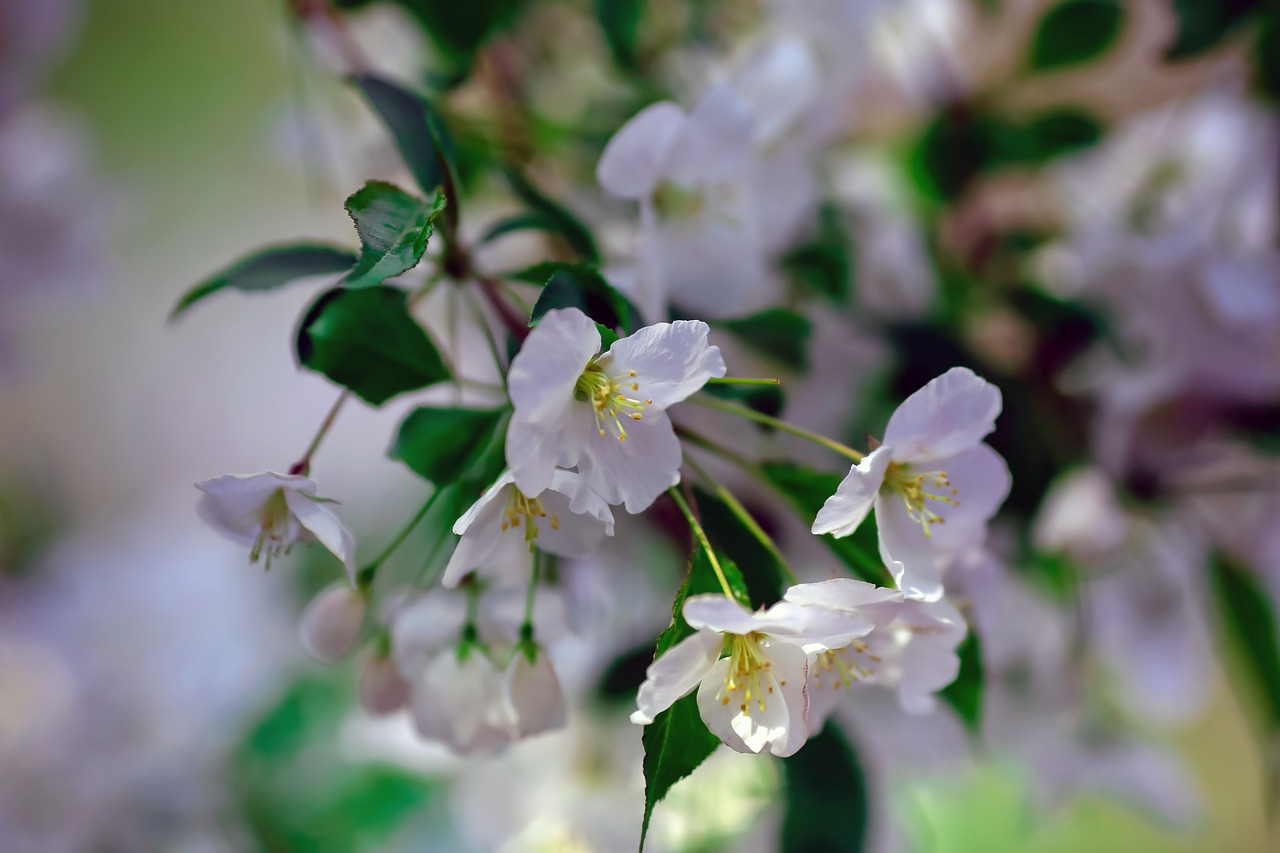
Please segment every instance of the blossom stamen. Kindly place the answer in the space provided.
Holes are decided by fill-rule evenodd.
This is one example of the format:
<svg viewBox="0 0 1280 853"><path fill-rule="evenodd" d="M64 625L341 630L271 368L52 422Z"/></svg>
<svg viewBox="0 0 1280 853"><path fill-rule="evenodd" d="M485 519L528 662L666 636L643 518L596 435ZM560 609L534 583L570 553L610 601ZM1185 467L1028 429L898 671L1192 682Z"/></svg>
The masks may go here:
<svg viewBox="0 0 1280 853"><path fill-rule="evenodd" d="M554 513L548 514L539 498L529 498L513 485L510 492L501 527L502 532L524 526L524 537L531 553L535 548L535 541L538 535L538 519L545 518L552 530L559 530L559 520Z"/></svg>
<svg viewBox="0 0 1280 853"><path fill-rule="evenodd" d="M946 471L913 472L907 463L891 462L885 475L884 488L899 495L903 501L909 516L921 526L926 537L932 537L931 525L945 523L945 518L929 506L929 501L959 507L959 490L953 486Z"/></svg>
<svg viewBox="0 0 1280 853"><path fill-rule="evenodd" d="M624 375L610 376L594 362L588 365L575 384L575 399L590 403L593 408L598 433L602 439L611 433L620 441L625 441L627 433L622 421L622 415L639 422L642 418L643 409L652 404L652 399L640 399L621 392L625 389L634 392L640 387L635 370L630 370Z"/></svg>

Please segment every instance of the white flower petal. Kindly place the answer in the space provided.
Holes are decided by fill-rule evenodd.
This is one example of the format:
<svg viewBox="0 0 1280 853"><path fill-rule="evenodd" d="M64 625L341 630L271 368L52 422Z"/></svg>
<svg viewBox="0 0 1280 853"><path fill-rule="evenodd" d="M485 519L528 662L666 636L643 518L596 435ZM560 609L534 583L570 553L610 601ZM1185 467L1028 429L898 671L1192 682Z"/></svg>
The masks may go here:
<svg viewBox="0 0 1280 853"><path fill-rule="evenodd" d="M627 437L624 442L607 432L605 436L592 435L583 444L578 461L578 469L587 485L610 505L624 504L627 512L633 514L643 512L665 491L678 483L683 452L666 413L645 414L641 421L634 421L627 427Z"/></svg>
<svg viewBox="0 0 1280 853"><path fill-rule="evenodd" d="M892 415L885 432L884 444L895 447L894 458L900 461L917 462L953 455L978 443L995 428L994 422L1001 409L1001 395L998 389L967 368L957 367L932 380L905 400Z"/></svg>
<svg viewBox="0 0 1280 853"><path fill-rule="evenodd" d="M749 104L736 93L731 86L721 83L707 89L679 130L667 153L665 173L677 184L695 186L718 182L743 169L751 157L754 120Z"/></svg>
<svg viewBox="0 0 1280 853"><path fill-rule="evenodd" d="M309 531L318 541L341 561L346 569L352 583L355 583L355 540L353 535L326 504L321 503L297 491L285 490L285 500L290 512L297 518L302 527Z"/></svg>
<svg viewBox="0 0 1280 853"><path fill-rule="evenodd" d="M357 691L361 707L368 713L375 716L384 716L398 711L409 702L410 688L399 672L393 660L387 656L376 654L366 654L361 660L357 677Z"/></svg>
<svg viewBox="0 0 1280 853"><path fill-rule="evenodd" d="M784 595L784 600L803 606L813 606L852 611L885 603L903 601L903 594L899 591L850 578L835 578L824 581L798 584L789 588Z"/></svg>
<svg viewBox="0 0 1280 853"><path fill-rule="evenodd" d="M782 600L757 617L757 631L802 646L809 653L845 647L856 638L864 636L874 629L876 622L859 613L821 607L805 606Z"/></svg>
<svg viewBox="0 0 1280 853"><path fill-rule="evenodd" d="M328 588L314 598L303 612L299 622L299 634L301 642L308 653L319 660L330 663L343 659L351 652L359 638L363 625L366 609L366 600L364 595L349 586L335 585Z"/></svg>
<svg viewBox="0 0 1280 853"><path fill-rule="evenodd" d="M707 593L687 597L682 608L682 613L687 623L695 629L708 629L721 633L745 635L758 629L757 615L738 602L720 593Z"/></svg>
<svg viewBox="0 0 1280 853"><path fill-rule="evenodd" d="M612 536L614 531L614 520L612 512L608 504L586 484L581 475L576 472L558 469L553 476L551 489L569 499L569 508L572 513L586 515L596 519L604 526L606 534Z"/></svg>
<svg viewBox="0 0 1280 853"><path fill-rule="evenodd" d="M433 661L422 678L413 687L411 694L411 713L416 726L423 737L442 741L459 753L494 750L508 743L502 699L501 675L483 655L473 649L462 661L455 650L448 649Z"/></svg>
<svg viewBox="0 0 1280 853"><path fill-rule="evenodd" d="M393 657L399 670L406 678L415 679L423 672L436 652L459 639L465 620L465 602L460 594L433 590L394 613L391 623Z"/></svg>
<svg viewBox="0 0 1280 853"><path fill-rule="evenodd" d="M641 329L631 336L616 341L599 363L608 375L621 375L634 370L639 388L631 393L639 398L654 401L644 409L644 416L657 412L685 399L703 387L710 377L724 377L726 368L718 347L707 345L709 326L701 321L682 320L671 323L658 323Z"/></svg>
<svg viewBox="0 0 1280 853"><path fill-rule="evenodd" d="M723 641L719 633L709 630L701 630L679 642L649 666L637 696L637 710L631 716L631 722L642 725L651 724L656 716L690 691L711 671L719 657Z"/></svg>
<svg viewBox="0 0 1280 853"><path fill-rule="evenodd" d="M986 444L979 444L967 450L932 464L945 471L952 486L957 492L958 506L930 500L927 506L946 522L931 525L930 545L937 553L979 547L985 538L986 524L1007 496L1011 485L1011 477L1004 459Z"/></svg>
<svg viewBox="0 0 1280 853"><path fill-rule="evenodd" d="M894 495L877 497L875 508L878 530L880 555L898 587L910 598L935 601L943 596L942 575L937 554L925 535L921 524L911 517L903 503Z"/></svg>
<svg viewBox="0 0 1280 853"><path fill-rule="evenodd" d="M872 508L884 480L885 473L892 459L893 447L883 445L852 466L834 495L828 498L814 520L811 530L816 536L829 533L839 538L851 535L863 521Z"/></svg>
<svg viewBox="0 0 1280 853"><path fill-rule="evenodd" d="M507 434L505 446L506 457L516 484L524 494L536 496L551 486L557 466L571 467L577 464L581 448L590 438L591 417L589 412L566 409L563 422L555 429L546 430L526 423L523 419L513 415Z"/></svg>
<svg viewBox="0 0 1280 853"><path fill-rule="evenodd" d="M492 519L500 519L509 496L505 489L515 484L515 477L507 470L480 496L454 524L452 529L455 534L464 535L479 522L479 530L487 530ZM484 518L481 523L480 517L483 512Z"/></svg>
<svg viewBox="0 0 1280 853"><path fill-rule="evenodd" d="M539 649L535 661L531 663L523 653L517 650L504 675L504 698L507 704L509 734L514 739L527 737L563 727L567 719L565 698L558 678L545 651Z"/></svg>
<svg viewBox="0 0 1280 853"><path fill-rule="evenodd" d="M509 394L515 410L511 430L518 424L552 429L560 427L566 416L566 411L575 406L574 386L587 365L600 349L601 339L594 321L575 307L548 311L531 331L512 362L508 377Z"/></svg>
<svg viewBox="0 0 1280 853"><path fill-rule="evenodd" d="M689 118L679 106L671 102L658 102L647 107L633 117L617 131L607 144L598 163L596 173L598 182L609 193L620 198L637 199L649 196L664 176L669 150Z"/></svg>

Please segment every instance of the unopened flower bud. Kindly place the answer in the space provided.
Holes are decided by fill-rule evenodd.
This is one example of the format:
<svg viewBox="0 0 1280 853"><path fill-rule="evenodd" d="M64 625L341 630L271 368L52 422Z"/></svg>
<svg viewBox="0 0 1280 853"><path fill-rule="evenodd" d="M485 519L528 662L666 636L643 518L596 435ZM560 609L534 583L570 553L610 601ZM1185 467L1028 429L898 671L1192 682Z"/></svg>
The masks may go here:
<svg viewBox="0 0 1280 853"><path fill-rule="evenodd" d="M322 661L331 663L342 659L350 653L359 638L364 619L366 603L364 595L359 591L349 586L339 584L330 587L318 595L308 606L301 617L299 628L301 642L309 654Z"/></svg>
<svg viewBox="0 0 1280 853"><path fill-rule="evenodd" d="M523 648L517 649L504 675L508 722L511 738L516 739L534 735L562 727L566 722L566 703L558 677L544 649L532 644L532 656Z"/></svg>
<svg viewBox="0 0 1280 853"><path fill-rule="evenodd" d="M358 678L358 695L361 706L370 714L381 716L395 712L406 705L409 701L410 689L409 685L401 676L390 656L375 649L360 659Z"/></svg>

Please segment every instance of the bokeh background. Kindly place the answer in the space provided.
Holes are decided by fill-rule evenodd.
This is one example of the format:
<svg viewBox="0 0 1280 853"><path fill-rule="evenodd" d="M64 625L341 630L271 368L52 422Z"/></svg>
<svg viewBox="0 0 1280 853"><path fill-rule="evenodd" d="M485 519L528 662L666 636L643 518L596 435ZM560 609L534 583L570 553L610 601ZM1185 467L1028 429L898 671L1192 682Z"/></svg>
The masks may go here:
<svg viewBox="0 0 1280 853"><path fill-rule="evenodd" d="M404 721L371 722L354 706L350 666L322 667L303 656L293 626L306 597L336 574L324 555L306 551L265 574L196 519L192 483L225 472L279 468L300 453L334 398L331 384L295 367L290 338L311 291L215 299L175 324L165 320L177 297L199 279L254 246L306 236L351 242L341 198L381 168L386 146L330 71L311 57L277 2L174 3L163 0L4 0L0 20L0 200L0 347L0 850L15 852L68 850L350 850L581 849L538 827L539 806L510 807L492 781L531 768L578 779L552 809L587 809L592 769L568 738L552 734L505 757L459 760L413 739ZM1262 851L1279 847L1269 778L1276 757L1259 746L1261 718L1238 657L1226 646L1196 718L1148 730L1187 762L1203 811L1176 828L1106 792L1083 793L1045 813L1035 808L1020 770L999 760L898 781L891 797L914 849L941 851ZM1161 2L1129 4L1138 19L1105 74L1082 74L1008 92L1010 102L1030 105L1070 95L1108 123L1232 78L1244 61L1239 50L1173 70L1153 67L1148 46L1166 42L1173 21ZM324 446L324 490L342 501L344 516L369 549L396 528L426 488L384 452L403 400L384 411L349 406ZM768 810L779 777L770 764L733 755L667 803L673 825L700 815L707 831L664 835L674 849L762 849L736 835ZM428 46L401 12L370 8L356 19L355 30L384 68L411 67ZM1012 3L975 52L1016 54L1045 3ZM638 821L642 801L609 805L611 819ZM33 197L21 188L47 170ZM599 39L583 51L605 62ZM889 111L886 126L912 125Z"/></svg>

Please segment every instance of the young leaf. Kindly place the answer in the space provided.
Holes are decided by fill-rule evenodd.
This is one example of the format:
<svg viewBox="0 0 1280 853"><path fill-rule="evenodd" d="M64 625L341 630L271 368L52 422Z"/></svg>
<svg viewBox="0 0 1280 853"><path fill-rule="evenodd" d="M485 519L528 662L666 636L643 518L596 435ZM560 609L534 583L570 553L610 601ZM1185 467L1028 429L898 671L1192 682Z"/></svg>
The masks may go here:
<svg viewBox="0 0 1280 853"><path fill-rule="evenodd" d="M424 193L432 194L445 185L447 172L453 171L451 164L454 157L453 144L439 115L427 99L397 84L372 74L356 74L351 78L369 104L389 130L400 154Z"/></svg>
<svg viewBox="0 0 1280 853"><path fill-rule="evenodd" d="M431 204L388 183L371 181L347 199L345 207L361 239L362 251L359 261L343 281L350 288L360 288L373 286L413 268L421 259L433 230L433 222L445 205L444 195L438 192Z"/></svg>
<svg viewBox="0 0 1280 853"><path fill-rule="evenodd" d="M1255 11L1262 8L1265 0L1171 0L1177 23L1177 36L1164 55L1166 59L1175 61L1193 58L1207 52L1219 44L1247 21Z"/></svg>
<svg viewBox="0 0 1280 853"><path fill-rule="evenodd" d="M978 731L980 722L984 676L980 642L976 633L971 630L957 650L960 661L960 670L955 680L938 693L957 713L964 720L970 731Z"/></svg>
<svg viewBox="0 0 1280 853"><path fill-rule="evenodd" d="M372 405L378 406L395 395L447 379L449 374L434 345L408 310L406 292L383 284L357 290L338 288L323 294L303 317L296 340L297 355L301 365L324 375L347 388Z"/></svg>
<svg viewBox="0 0 1280 853"><path fill-rule="evenodd" d="M535 325L548 310L568 307L576 307L606 328L629 333L642 324L636 309L628 299L609 284L595 268L585 265L551 262L539 264L514 274L512 278L544 286L531 312L530 325Z"/></svg>
<svg viewBox="0 0 1280 853"><path fill-rule="evenodd" d="M646 787L640 846L642 851L653 810L675 784L693 772L719 745L719 739L708 731L700 716L695 694L690 693L659 714L645 729L643 736L645 755L643 769ZM722 591L705 549L695 546L687 574L674 600L672 621L658 638L654 655L655 661L679 642L695 632L683 619L682 608L688 595ZM736 566L730 561L717 555L731 588L740 602L750 607L745 584Z"/></svg>
<svg viewBox="0 0 1280 853"><path fill-rule="evenodd" d="M460 479L479 460L501 426L506 410L477 410L419 407L411 412L401 424L395 441L389 452L390 458L402 461L412 470L438 486Z"/></svg>
<svg viewBox="0 0 1280 853"><path fill-rule="evenodd" d="M1266 702L1266 710L1273 727L1280 723L1280 641L1277 637L1277 621L1270 600L1260 582L1244 568L1219 557L1211 561L1210 580L1226 630L1246 661Z"/></svg>
<svg viewBox="0 0 1280 853"><path fill-rule="evenodd" d="M587 262L596 264L599 260L599 252L591 232L578 217L565 207L543 193L518 171L510 170L506 173L513 190L526 206L549 226L546 230L557 233L564 238L565 242Z"/></svg>
<svg viewBox="0 0 1280 853"><path fill-rule="evenodd" d="M750 348L787 366L803 371L807 367L806 347L811 331L811 325L807 318L786 308L772 308L751 316L727 321L721 324Z"/></svg>
<svg viewBox="0 0 1280 853"><path fill-rule="evenodd" d="M1045 13L1033 38L1028 67L1034 71L1055 70L1088 61L1098 57L1112 47L1121 33L1126 12L1119 0L1063 0Z"/></svg>
<svg viewBox="0 0 1280 853"><path fill-rule="evenodd" d="M842 475L821 472L787 462L766 462L760 468L770 484L792 503L808 523L814 518L828 497L834 494L842 479ZM852 535L838 539L829 535L819 537L859 579L882 586L894 586L893 581L878 555L878 538L874 515L869 515Z"/></svg>
<svg viewBox="0 0 1280 853"><path fill-rule="evenodd" d="M214 275L187 292L172 309L169 319L175 319L196 303L226 287L248 292L276 289L304 277L341 273L349 270L356 261L356 256L347 250L319 244L295 244L270 247L256 252Z"/></svg>
<svg viewBox="0 0 1280 853"><path fill-rule="evenodd" d="M868 795L866 780L855 750L836 724L829 721L820 732L811 734L805 746L781 764L786 778L786 810L782 830L780 850L815 853L857 853L865 848L869 815Z"/></svg>

